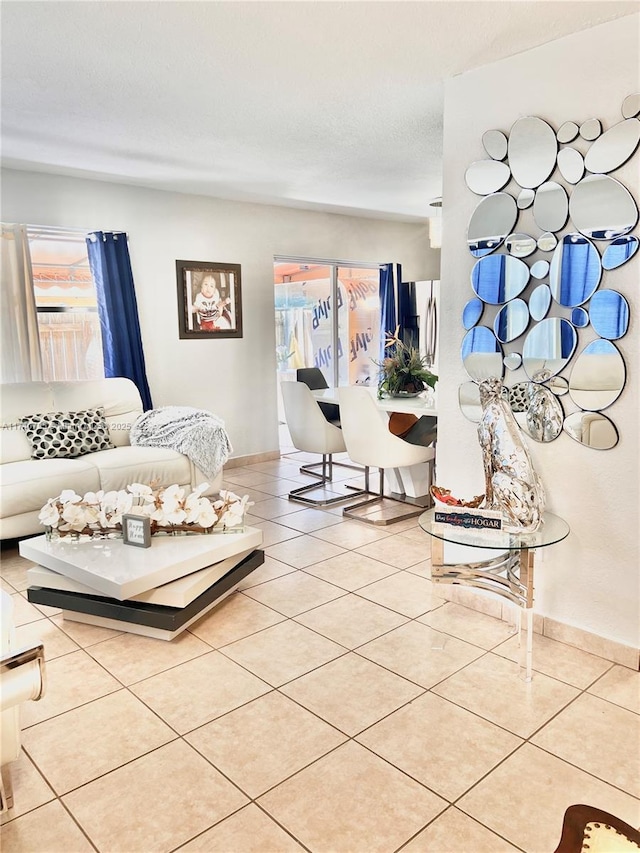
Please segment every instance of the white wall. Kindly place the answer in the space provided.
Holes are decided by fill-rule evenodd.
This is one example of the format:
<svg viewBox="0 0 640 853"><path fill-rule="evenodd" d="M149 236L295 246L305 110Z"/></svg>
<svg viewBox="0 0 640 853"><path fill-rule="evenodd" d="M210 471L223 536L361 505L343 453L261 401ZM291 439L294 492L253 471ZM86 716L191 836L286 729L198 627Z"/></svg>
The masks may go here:
<svg viewBox="0 0 640 853"><path fill-rule="evenodd" d="M557 129L566 119L579 123L597 117L606 129L621 119L620 104L628 94L640 91L639 20L638 14L583 31L450 80L445 86L444 152L444 211L442 259L438 469L438 482L464 495L483 493L484 479L475 425L463 418L457 405L457 386L468 379L459 355L463 332L460 316L465 302L473 296L469 278L473 260L466 247L466 227L479 198L465 188L464 173L471 161L487 158L480 141L484 131L495 128L507 133L516 119L527 114L541 117ZM564 434L545 446L528 440L536 468L546 487L549 510L565 518L572 525L570 538L538 553L536 577L536 609L549 617L638 648L640 623L639 488L639 383L640 257L617 270L604 273L602 286L621 291L631 306L629 333L617 343L627 365L627 384L619 400L607 412L618 428L621 440L615 449L604 452L583 448ZM629 163L612 173L640 199L640 151ZM539 236L530 211L524 211L514 229ZM590 328L579 332L579 351L596 335ZM511 182L505 189L517 196L518 188ZM567 186L556 170L552 178ZM521 338L507 349L519 350ZM539 253L528 260L552 256ZM568 411L575 408L562 397Z"/></svg>
<svg viewBox="0 0 640 853"><path fill-rule="evenodd" d="M435 269L428 239L428 225L400 223L221 200L46 174L7 170L2 173L2 221L106 230L125 230L128 234L148 376L154 405L189 405L210 409L224 418L236 456L278 450L276 395L273 258L277 254L366 262L401 262L405 280L423 279ZM176 259L242 264L243 338L224 340L182 340L178 339Z"/></svg>

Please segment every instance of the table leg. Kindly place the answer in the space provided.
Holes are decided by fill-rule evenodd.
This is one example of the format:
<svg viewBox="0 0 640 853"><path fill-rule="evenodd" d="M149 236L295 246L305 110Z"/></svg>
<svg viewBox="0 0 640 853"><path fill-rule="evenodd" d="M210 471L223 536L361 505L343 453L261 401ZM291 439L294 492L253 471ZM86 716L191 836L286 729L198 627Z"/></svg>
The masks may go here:
<svg viewBox="0 0 640 853"><path fill-rule="evenodd" d="M529 683L532 679L533 641L533 626L534 562L535 550L523 549L520 554L520 582L524 588L523 613L521 614L519 635L520 657L520 676ZM526 635L523 639L523 627Z"/></svg>

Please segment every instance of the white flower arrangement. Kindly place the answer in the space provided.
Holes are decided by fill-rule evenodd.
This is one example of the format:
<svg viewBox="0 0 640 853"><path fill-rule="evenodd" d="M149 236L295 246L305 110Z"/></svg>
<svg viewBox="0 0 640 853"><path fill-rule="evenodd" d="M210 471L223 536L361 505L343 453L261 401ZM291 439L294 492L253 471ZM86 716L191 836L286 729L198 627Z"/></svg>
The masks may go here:
<svg viewBox="0 0 640 853"><path fill-rule="evenodd" d="M215 502L202 495L209 485L205 482L188 494L177 484L156 488L145 484L133 483L124 490L89 492L82 497L71 490L63 490L60 495L49 499L39 514L39 521L48 528L57 531L59 535L93 535L98 533L118 535L122 532L122 515L131 512L149 518L151 523L151 534L162 532L212 532L214 527L223 530L240 527L243 523L245 512L252 503L247 495L240 497L230 491L222 490Z"/></svg>

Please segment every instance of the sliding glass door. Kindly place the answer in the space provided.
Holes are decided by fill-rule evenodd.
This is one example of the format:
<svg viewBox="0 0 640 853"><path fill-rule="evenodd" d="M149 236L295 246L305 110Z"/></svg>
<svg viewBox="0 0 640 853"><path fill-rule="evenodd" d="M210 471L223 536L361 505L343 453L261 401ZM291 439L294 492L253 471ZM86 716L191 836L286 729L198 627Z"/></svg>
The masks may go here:
<svg viewBox="0 0 640 853"><path fill-rule="evenodd" d="M378 358L380 313L379 292L379 266L358 265L335 261L305 261L298 259L277 258L274 264L276 341L279 379L294 378L296 369L303 367L317 367L322 371L329 386L352 384L375 384L378 370L372 359Z"/></svg>

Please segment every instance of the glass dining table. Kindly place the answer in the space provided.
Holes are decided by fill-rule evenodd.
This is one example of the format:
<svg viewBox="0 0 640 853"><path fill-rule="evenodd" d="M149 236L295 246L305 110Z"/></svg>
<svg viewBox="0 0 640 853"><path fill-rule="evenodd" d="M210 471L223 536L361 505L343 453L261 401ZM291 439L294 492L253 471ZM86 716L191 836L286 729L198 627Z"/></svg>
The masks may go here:
<svg viewBox="0 0 640 853"><path fill-rule="evenodd" d="M520 643L520 671L526 682L532 679L533 643L534 571L536 550L558 543L569 535L570 529L566 521L555 514L544 512L542 525L532 533L480 529L442 521L450 508L446 506L437 506L422 514L418 520L420 526L431 538L431 582L470 586L493 593L519 606L518 630ZM483 550L480 555L475 551L466 551L461 560L445 564L444 553L445 544ZM527 638L522 637L523 625L523 614Z"/></svg>
<svg viewBox="0 0 640 853"><path fill-rule="evenodd" d="M415 397L391 397L385 395L379 399L377 393L377 387L366 387L375 401L378 408L387 412L397 412L414 414L419 417L424 416L437 417L437 410L434 403L432 392L427 391ZM339 404L338 386L314 390L311 392L317 401L330 403Z"/></svg>

